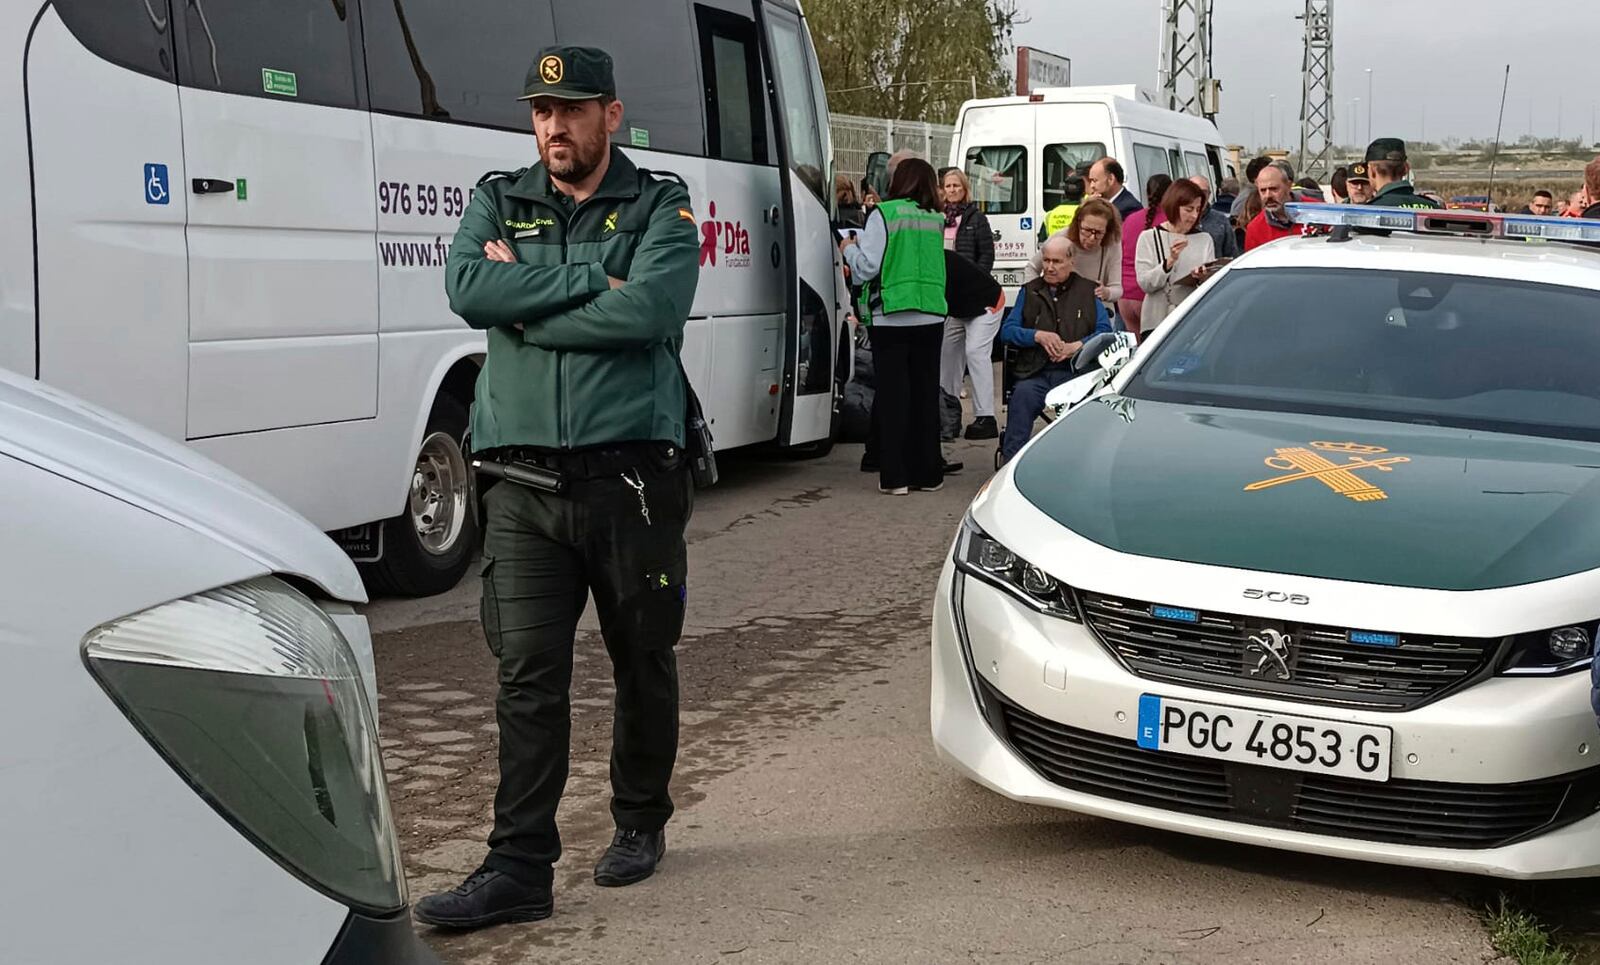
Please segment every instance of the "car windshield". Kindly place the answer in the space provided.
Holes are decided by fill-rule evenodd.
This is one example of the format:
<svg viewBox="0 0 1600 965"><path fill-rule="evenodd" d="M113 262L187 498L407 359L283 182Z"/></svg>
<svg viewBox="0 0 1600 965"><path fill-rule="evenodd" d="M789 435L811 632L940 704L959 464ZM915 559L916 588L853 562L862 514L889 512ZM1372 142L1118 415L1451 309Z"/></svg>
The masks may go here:
<svg viewBox="0 0 1600 965"><path fill-rule="evenodd" d="M1311 413L1600 441L1600 292L1491 278L1370 269L1241 269L1228 274L1188 312L1124 388L1127 397L1223 407Z"/></svg>

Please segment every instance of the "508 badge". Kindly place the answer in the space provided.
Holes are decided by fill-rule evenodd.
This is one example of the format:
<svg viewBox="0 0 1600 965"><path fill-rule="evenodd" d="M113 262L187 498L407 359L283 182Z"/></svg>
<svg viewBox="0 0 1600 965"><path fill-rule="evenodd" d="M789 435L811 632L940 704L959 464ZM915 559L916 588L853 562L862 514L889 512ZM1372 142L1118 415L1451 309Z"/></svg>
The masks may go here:
<svg viewBox="0 0 1600 965"><path fill-rule="evenodd" d="M1309 597L1302 594L1292 594L1279 591L1248 588L1243 591L1243 596L1247 599L1256 600L1263 599L1273 602L1289 603L1297 605L1309 605Z"/></svg>

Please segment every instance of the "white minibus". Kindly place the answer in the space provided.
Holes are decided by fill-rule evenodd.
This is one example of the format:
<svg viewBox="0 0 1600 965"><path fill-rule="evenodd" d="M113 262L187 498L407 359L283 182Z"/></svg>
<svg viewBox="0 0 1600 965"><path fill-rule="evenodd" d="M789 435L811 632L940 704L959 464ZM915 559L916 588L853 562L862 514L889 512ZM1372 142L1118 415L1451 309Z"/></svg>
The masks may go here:
<svg viewBox="0 0 1600 965"><path fill-rule="evenodd" d="M1009 303L1038 244L1038 230L1046 213L1063 202L1062 184L1069 171L1085 177L1091 164L1104 156L1116 157L1125 170L1127 189L1142 198L1146 180L1159 173L1177 178L1204 174L1215 187L1233 171L1216 126L1201 117L1157 107L1149 94L1132 85L1119 86L1050 88L1029 95L973 100L963 103L957 119L949 164L966 171L973 186L974 198L988 218L996 236L995 278L1006 288Z"/></svg>
<svg viewBox="0 0 1600 965"><path fill-rule="evenodd" d="M473 488L460 447L485 342L449 311L442 286L444 255L475 184L486 171L518 169L538 161L527 105L516 100L533 53L547 43L596 44L613 54L626 119L618 140L640 167L673 172L688 182L702 236L699 291L683 344L684 363L708 413L719 449L765 443L812 452L827 448L851 358L844 329L847 303L829 219L833 201L826 101L806 22L791 0L81 0L0 0L0 128L0 224L0 365L80 395L183 441L275 495L342 541L377 590L422 595L453 586L469 564L477 540Z"/></svg>

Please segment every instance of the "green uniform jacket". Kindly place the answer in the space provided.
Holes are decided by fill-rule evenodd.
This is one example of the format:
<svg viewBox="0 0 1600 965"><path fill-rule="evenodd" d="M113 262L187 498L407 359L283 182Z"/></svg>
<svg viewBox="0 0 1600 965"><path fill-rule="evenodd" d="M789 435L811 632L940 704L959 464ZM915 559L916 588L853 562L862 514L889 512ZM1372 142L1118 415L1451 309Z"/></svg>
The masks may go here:
<svg viewBox="0 0 1600 965"><path fill-rule="evenodd" d="M476 384L471 443L478 452L505 445L571 449L628 441L684 441L685 388L677 353L697 287L699 239L687 190L679 179L663 180L638 168L613 145L609 169L595 194L579 205L553 189L543 163L516 172L487 174L472 197L448 255L445 284L451 308L472 327L488 330L488 356ZM518 264L496 263L484 257L485 242L502 238L517 252ZM620 289L610 290L608 275L626 282Z"/></svg>
<svg viewBox="0 0 1600 965"><path fill-rule="evenodd" d="M1426 209L1439 209L1444 207L1433 200L1417 194L1410 180L1400 180L1390 183L1378 192L1370 203L1374 206Z"/></svg>

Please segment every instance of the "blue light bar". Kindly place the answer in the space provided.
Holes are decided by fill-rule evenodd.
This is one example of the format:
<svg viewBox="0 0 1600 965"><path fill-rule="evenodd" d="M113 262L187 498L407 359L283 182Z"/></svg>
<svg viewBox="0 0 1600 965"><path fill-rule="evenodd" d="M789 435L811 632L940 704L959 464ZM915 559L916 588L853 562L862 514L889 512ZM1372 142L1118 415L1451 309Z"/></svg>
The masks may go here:
<svg viewBox="0 0 1600 965"><path fill-rule="evenodd" d="M1502 220L1502 229L1504 237L1513 238L1590 242L1600 243L1600 221L1582 219L1530 216L1526 217L1507 217Z"/></svg>
<svg viewBox="0 0 1600 965"><path fill-rule="evenodd" d="M1294 202L1284 205L1290 219L1303 225L1342 226L1388 230L1417 231L1417 212L1412 209L1377 207L1357 205L1314 204Z"/></svg>
<svg viewBox="0 0 1600 965"><path fill-rule="evenodd" d="M1399 637L1394 634L1366 631L1353 630L1348 632L1348 640L1352 643L1373 646L1394 647L1399 645Z"/></svg>
<svg viewBox="0 0 1600 965"><path fill-rule="evenodd" d="M1198 612L1193 610L1157 605L1153 605L1150 612L1153 616L1159 619L1191 623L1198 623L1200 618Z"/></svg>
<svg viewBox="0 0 1600 965"><path fill-rule="evenodd" d="M1291 220L1307 226L1342 227L1488 238L1582 242L1600 244L1600 221L1543 216L1508 215L1456 209L1409 209L1358 205L1314 204L1295 202L1284 206Z"/></svg>

